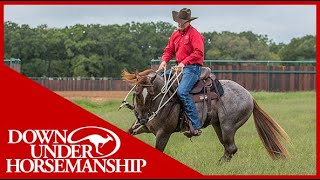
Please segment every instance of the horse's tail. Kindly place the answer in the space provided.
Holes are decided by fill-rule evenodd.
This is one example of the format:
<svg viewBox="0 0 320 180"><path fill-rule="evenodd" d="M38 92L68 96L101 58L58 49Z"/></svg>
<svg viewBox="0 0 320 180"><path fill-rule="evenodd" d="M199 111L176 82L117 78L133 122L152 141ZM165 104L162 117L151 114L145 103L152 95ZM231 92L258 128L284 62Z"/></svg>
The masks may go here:
<svg viewBox="0 0 320 180"><path fill-rule="evenodd" d="M259 136L272 159L276 159L283 158L287 159L289 158L289 154L284 144L282 143L281 138L288 140L289 138L286 132L280 127L278 123L273 120L267 113L258 106L257 102L253 99L254 104L253 115L256 128L258 132Z"/></svg>

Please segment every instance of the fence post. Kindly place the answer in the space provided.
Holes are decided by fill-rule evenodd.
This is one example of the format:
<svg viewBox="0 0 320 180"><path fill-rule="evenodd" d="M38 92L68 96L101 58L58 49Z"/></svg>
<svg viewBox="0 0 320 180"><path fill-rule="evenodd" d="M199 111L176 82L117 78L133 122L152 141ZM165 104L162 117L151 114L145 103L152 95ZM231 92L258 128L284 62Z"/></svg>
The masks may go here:
<svg viewBox="0 0 320 180"><path fill-rule="evenodd" d="M268 59L267 64L268 78L268 92L270 92L270 85L271 81L270 68L270 62Z"/></svg>

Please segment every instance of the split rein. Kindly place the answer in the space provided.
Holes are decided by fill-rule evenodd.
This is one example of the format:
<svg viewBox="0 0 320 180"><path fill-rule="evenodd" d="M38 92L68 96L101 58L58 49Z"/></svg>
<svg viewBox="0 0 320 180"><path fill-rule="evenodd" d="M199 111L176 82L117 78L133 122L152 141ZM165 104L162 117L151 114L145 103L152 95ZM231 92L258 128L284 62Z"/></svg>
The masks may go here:
<svg viewBox="0 0 320 180"><path fill-rule="evenodd" d="M161 101L160 102L156 111L152 112L148 120L148 122L154 119L156 116L160 111L172 98L176 93L177 91L177 87L173 93L165 102L164 99L175 82L177 82L179 86L179 77L180 77L182 73L182 69L179 73L179 71L175 71L175 72L172 76L172 70L177 69L177 67L175 66L170 69L169 77L167 79L166 72L166 68L164 68L164 85L161 89L160 93L159 93L151 100L153 101L155 100L162 95ZM130 105L127 101L127 99L129 95L134 89L137 85L134 85L134 86L128 93L122 102L118 110L119 110L124 106L130 109L131 110L135 111L134 108L135 107L134 103L135 93L132 100L133 101L133 105ZM141 85L145 87L151 86L153 85ZM155 72L158 73L159 69Z"/></svg>

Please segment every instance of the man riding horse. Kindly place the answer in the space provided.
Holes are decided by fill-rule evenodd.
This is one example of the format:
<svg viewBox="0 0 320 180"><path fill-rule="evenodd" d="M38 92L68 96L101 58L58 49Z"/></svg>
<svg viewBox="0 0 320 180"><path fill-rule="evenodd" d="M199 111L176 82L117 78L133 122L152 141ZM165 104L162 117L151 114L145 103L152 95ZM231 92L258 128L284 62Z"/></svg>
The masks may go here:
<svg viewBox="0 0 320 180"><path fill-rule="evenodd" d="M205 128L210 125L213 127L220 142L224 148L224 153L218 162L230 161L238 149L235 143L235 135L238 129L248 121L249 117L253 114L253 118L258 134L270 156L274 159L284 158L288 158L289 154L282 140L288 140L289 136L287 134L276 121L271 118L257 103L249 91L239 84L231 80L217 80L209 68L203 67L204 38L197 30L190 25L190 21L194 20L189 9L184 8L177 12L173 11L173 18L178 24L178 30L173 33L163 54L161 63L158 70L149 69L142 72L130 73L124 69L122 74L122 78L127 81L133 83L134 86L127 95L119 108L127 107L133 111L136 117L136 121L132 125L127 132L132 135L137 135L143 133L153 133L156 137L155 148L163 152L172 134L176 132L181 132L185 131L184 135L188 137L197 136L201 134L200 127ZM159 71L166 68L166 64L172 59L175 54L179 72L175 71L173 75L171 70L169 75L161 75ZM132 106L126 100L131 91L134 91ZM185 111L185 116L191 120L186 123L180 112ZM215 90L216 94L212 92L211 87ZM190 96L189 93L193 94L193 100ZM182 78L179 83L179 79L182 73ZM221 94L218 89L222 89Z"/></svg>
<svg viewBox="0 0 320 180"><path fill-rule="evenodd" d="M192 123L194 131L189 130L184 133L187 136L197 136L201 135L201 127L200 122L195 104L192 98L189 94L193 87L196 83L200 76L201 72L201 67L203 66L204 56L204 37L189 23L193 20L197 19L197 17L191 17L191 10L186 8L182 8L179 12L174 11L172 12L173 20L178 23L178 30L174 31L171 36L167 45L164 50L161 63L159 66L158 70L161 70L165 68L167 63L172 59L175 54L178 71L182 71L182 77L178 87L177 94L182 103L184 110L186 115Z"/></svg>

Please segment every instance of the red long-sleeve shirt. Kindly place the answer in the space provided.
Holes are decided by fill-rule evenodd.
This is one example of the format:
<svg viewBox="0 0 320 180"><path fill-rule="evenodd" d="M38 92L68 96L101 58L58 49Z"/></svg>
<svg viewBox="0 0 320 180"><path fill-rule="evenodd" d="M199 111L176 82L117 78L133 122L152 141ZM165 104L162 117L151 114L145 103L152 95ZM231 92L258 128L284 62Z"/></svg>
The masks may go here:
<svg viewBox="0 0 320 180"><path fill-rule="evenodd" d="M174 56L175 54L176 58L176 62L178 63L182 62L185 66L191 64L198 64L202 66L203 66L204 54L204 38L195 28L190 25L185 29L186 30L180 31L178 30L173 32L166 47L165 46L164 52L162 56L162 60L166 62L169 62Z"/></svg>

